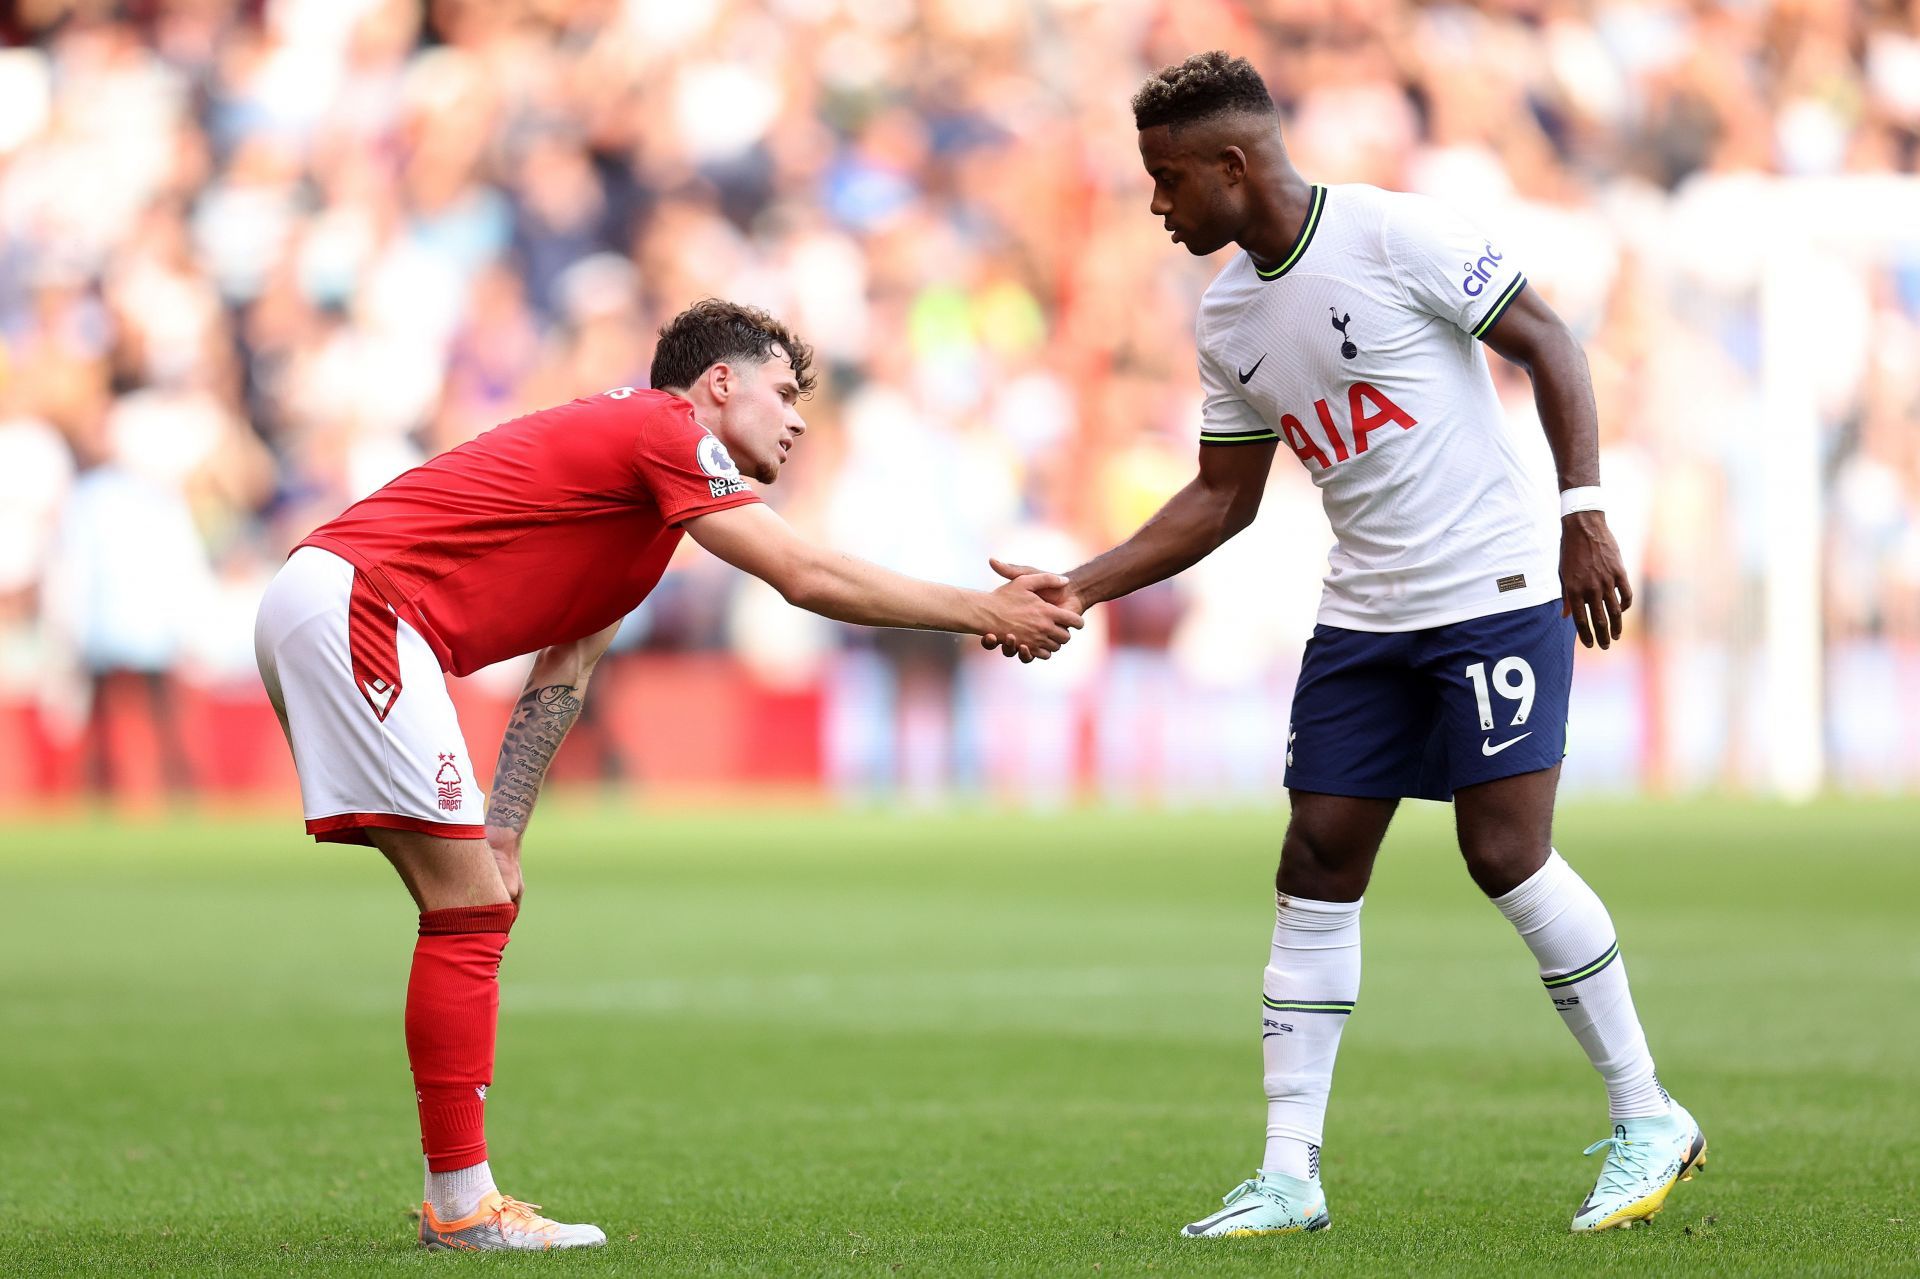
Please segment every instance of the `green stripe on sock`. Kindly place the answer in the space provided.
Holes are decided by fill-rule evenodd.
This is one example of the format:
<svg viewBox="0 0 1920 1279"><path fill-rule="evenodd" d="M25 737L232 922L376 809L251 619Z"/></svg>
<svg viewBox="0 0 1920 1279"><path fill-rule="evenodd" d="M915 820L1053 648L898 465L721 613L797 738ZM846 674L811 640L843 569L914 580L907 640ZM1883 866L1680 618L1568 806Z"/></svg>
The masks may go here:
<svg viewBox="0 0 1920 1279"><path fill-rule="evenodd" d="M1263 996L1263 1005L1271 1011L1350 1014L1355 1006L1353 1001L1321 1001L1277 1000Z"/></svg>
<svg viewBox="0 0 1920 1279"><path fill-rule="evenodd" d="M1553 977L1542 977L1543 985L1549 989L1555 989L1578 982L1597 973L1609 965L1618 955L1617 939L1603 954L1588 964L1571 972Z"/></svg>

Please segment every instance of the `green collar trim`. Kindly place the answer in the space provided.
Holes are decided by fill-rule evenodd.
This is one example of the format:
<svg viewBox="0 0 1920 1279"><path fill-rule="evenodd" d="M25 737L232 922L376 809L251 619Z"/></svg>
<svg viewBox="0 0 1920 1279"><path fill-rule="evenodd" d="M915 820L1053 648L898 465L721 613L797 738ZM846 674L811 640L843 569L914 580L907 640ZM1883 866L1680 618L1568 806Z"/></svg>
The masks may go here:
<svg viewBox="0 0 1920 1279"><path fill-rule="evenodd" d="M1311 188L1311 200L1309 210L1297 240L1284 260L1270 270L1255 266L1256 275L1263 280L1278 279L1294 267L1304 255L1316 231L1326 201L1327 191L1325 187L1316 185Z"/></svg>

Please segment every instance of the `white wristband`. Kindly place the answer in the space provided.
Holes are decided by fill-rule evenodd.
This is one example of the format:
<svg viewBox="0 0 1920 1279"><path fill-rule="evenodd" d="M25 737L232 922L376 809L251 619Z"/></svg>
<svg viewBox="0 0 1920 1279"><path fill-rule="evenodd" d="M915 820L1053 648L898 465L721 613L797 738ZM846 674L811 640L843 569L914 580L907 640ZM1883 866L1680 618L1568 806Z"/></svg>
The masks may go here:
<svg viewBox="0 0 1920 1279"><path fill-rule="evenodd" d="M1605 511L1601 488L1596 485L1571 488L1560 492L1560 508L1562 517L1585 511Z"/></svg>

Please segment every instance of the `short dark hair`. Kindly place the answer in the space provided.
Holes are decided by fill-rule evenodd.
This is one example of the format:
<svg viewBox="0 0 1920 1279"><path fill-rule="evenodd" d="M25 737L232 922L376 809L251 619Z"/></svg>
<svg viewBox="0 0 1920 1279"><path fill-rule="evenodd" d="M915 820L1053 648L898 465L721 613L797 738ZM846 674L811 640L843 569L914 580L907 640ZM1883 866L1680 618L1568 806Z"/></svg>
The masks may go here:
<svg viewBox="0 0 1920 1279"><path fill-rule="evenodd" d="M650 371L650 384L657 389L687 389L715 363L738 361L764 362L772 356L775 346L785 349L802 396L812 393L817 381L811 365L813 351L783 323L760 309L716 298L706 298L688 307L661 328Z"/></svg>
<svg viewBox="0 0 1920 1279"><path fill-rule="evenodd" d="M1223 114L1236 112L1277 115L1275 105L1260 74L1247 59L1216 50L1192 55L1180 63L1162 68L1139 87L1131 101L1137 129L1142 130L1164 124L1175 127Z"/></svg>

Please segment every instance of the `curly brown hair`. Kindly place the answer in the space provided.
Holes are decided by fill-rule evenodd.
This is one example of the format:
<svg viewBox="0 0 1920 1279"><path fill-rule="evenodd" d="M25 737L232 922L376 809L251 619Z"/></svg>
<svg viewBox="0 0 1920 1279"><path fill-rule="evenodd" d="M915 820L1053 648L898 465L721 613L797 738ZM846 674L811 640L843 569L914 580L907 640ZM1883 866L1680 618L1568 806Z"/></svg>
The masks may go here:
<svg viewBox="0 0 1920 1279"><path fill-rule="evenodd" d="M650 383L654 388L685 390L715 363L736 361L765 362L779 346L788 357L802 397L814 391L818 379L812 368L812 349L785 325L764 310L716 298L707 298L690 305L661 328L650 371Z"/></svg>
<svg viewBox="0 0 1920 1279"><path fill-rule="evenodd" d="M1175 127L1230 112L1276 115L1276 108L1262 77L1247 59L1216 50L1191 55L1182 62L1162 68L1142 84L1131 100L1137 130L1165 124Z"/></svg>

